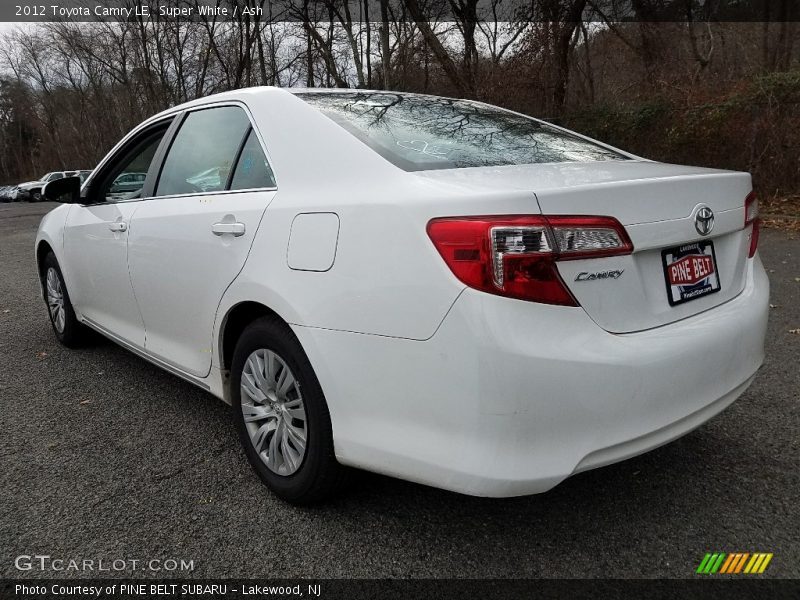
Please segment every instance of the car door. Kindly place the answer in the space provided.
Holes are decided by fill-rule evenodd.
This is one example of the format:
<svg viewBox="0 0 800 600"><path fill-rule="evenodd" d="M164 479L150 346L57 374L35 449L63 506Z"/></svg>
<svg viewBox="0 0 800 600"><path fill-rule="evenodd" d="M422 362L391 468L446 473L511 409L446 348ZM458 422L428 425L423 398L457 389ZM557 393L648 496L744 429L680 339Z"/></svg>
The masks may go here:
<svg viewBox="0 0 800 600"><path fill-rule="evenodd" d="M210 371L213 324L218 306L224 292L243 267L264 211L274 195L275 181L259 138L244 107L238 104L204 107L185 114L164 160L153 198L139 203L128 237L128 261L131 278L145 326L145 348L149 354L195 376L204 376Z"/></svg>
<svg viewBox="0 0 800 600"><path fill-rule="evenodd" d="M84 190L86 203L70 207L64 232L64 267L67 271L71 299L78 312L94 326L119 339L139 348L144 348L144 325L132 288L127 263L129 227L145 185L144 181L137 191L121 196L110 193L114 180L128 171L147 171L154 162L169 126L170 121L164 121L146 129L129 140L103 165Z"/></svg>

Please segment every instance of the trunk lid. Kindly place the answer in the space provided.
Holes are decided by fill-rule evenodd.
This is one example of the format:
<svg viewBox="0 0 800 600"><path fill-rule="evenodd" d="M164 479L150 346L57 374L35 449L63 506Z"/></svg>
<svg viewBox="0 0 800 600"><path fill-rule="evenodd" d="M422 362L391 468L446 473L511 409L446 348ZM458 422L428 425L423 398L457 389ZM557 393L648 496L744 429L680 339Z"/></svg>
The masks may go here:
<svg viewBox="0 0 800 600"><path fill-rule="evenodd" d="M534 194L542 213L546 215L590 215L614 217L621 222L633 242L634 253L626 256L559 261L558 269L566 285L591 318L609 332L626 333L658 327L702 312L727 301L739 294L744 286L750 227L744 228L744 201L751 188L751 179L747 173L671 165L646 161L631 160L590 163L568 163L459 169L416 173L422 177L475 190L527 190ZM669 302L669 294L691 293L692 285L670 289L665 271L665 258L670 263L685 255L711 254L707 241L712 243L719 290L676 304ZM708 235L701 235L695 227L696 212L703 205L711 209L714 216L713 228ZM701 287L714 282L712 277L692 284ZM691 247L696 241L705 243L698 249Z"/></svg>

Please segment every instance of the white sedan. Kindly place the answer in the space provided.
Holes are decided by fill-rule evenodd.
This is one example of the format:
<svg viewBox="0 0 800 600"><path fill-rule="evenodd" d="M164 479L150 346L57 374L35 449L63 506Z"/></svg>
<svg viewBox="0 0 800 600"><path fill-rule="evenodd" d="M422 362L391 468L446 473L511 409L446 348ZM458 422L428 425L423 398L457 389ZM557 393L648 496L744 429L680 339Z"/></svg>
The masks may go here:
<svg viewBox="0 0 800 600"><path fill-rule="evenodd" d="M167 110L137 127L111 151L81 188L76 177L49 183L44 194L65 203L44 217L36 239L36 259L55 335L69 348L81 343L88 327L231 404L239 436L254 470L274 493L300 504L321 499L339 486L348 465L468 494L500 497L544 492L572 474L638 455L689 432L727 407L749 386L762 362L768 307L768 281L757 252L758 217L749 174L652 162L532 118L480 103L404 93L254 88L204 98ZM144 173L139 190L112 194L113 183L126 173Z"/></svg>

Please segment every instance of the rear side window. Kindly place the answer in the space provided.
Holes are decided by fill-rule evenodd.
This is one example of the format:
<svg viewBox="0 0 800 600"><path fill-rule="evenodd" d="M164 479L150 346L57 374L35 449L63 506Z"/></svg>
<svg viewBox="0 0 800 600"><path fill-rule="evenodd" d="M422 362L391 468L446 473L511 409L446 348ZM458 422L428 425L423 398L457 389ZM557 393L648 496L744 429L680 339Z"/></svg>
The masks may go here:
<svg viewBox="0 0 800 600"><path fill-rule="evenodd" d="M296 95L325 114L393 164L408 171L561 162L584 162L626 159L623 155L537 120L498 108L473 102L430 96L384 92L301 92Z"/></svg>
<svg viewBox="0 0 800 600"><path fill-rule="evenodd" d="M220 191L225 190L236 157L245 135L250 127L250 122L243 109L233 106L227 106L196 111L189 114L184 121L173 142L163 165L155 196L176 195Z"/></svg>
<svg viewBox="0 0 800 600"><path fill-rule="evenodd" d="M236 165L230 189L235 190L242 190L275 187L274 176L255 132L251 129Z"/></svg>

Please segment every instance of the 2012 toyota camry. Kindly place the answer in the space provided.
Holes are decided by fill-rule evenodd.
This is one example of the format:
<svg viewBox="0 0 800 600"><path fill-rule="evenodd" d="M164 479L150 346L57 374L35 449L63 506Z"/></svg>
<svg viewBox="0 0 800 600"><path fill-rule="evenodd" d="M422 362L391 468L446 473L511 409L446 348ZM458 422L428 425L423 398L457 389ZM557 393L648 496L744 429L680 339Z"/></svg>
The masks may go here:
<svg viewBox="0 0 800 600"><path fill-rule="evenodd" d="M239 436L254 470L276 494L295 503L323 498L338 486L346 465L474 495L511 496L546 491L570 475L640 454L685 434L726 408L748 387L762 362L768 307L768 281L757 252L759 222L749 174L655 163L526 116L480 103L404 93L253 88L193 101L150 118L117 144L81 188L75 178L49 183L44 194L65 203L44 217L36 239L36 259L55 336L69 348L80 343L88 327L231 404ZM128 173L140 184L132 190L114 184Z"/></svg>

